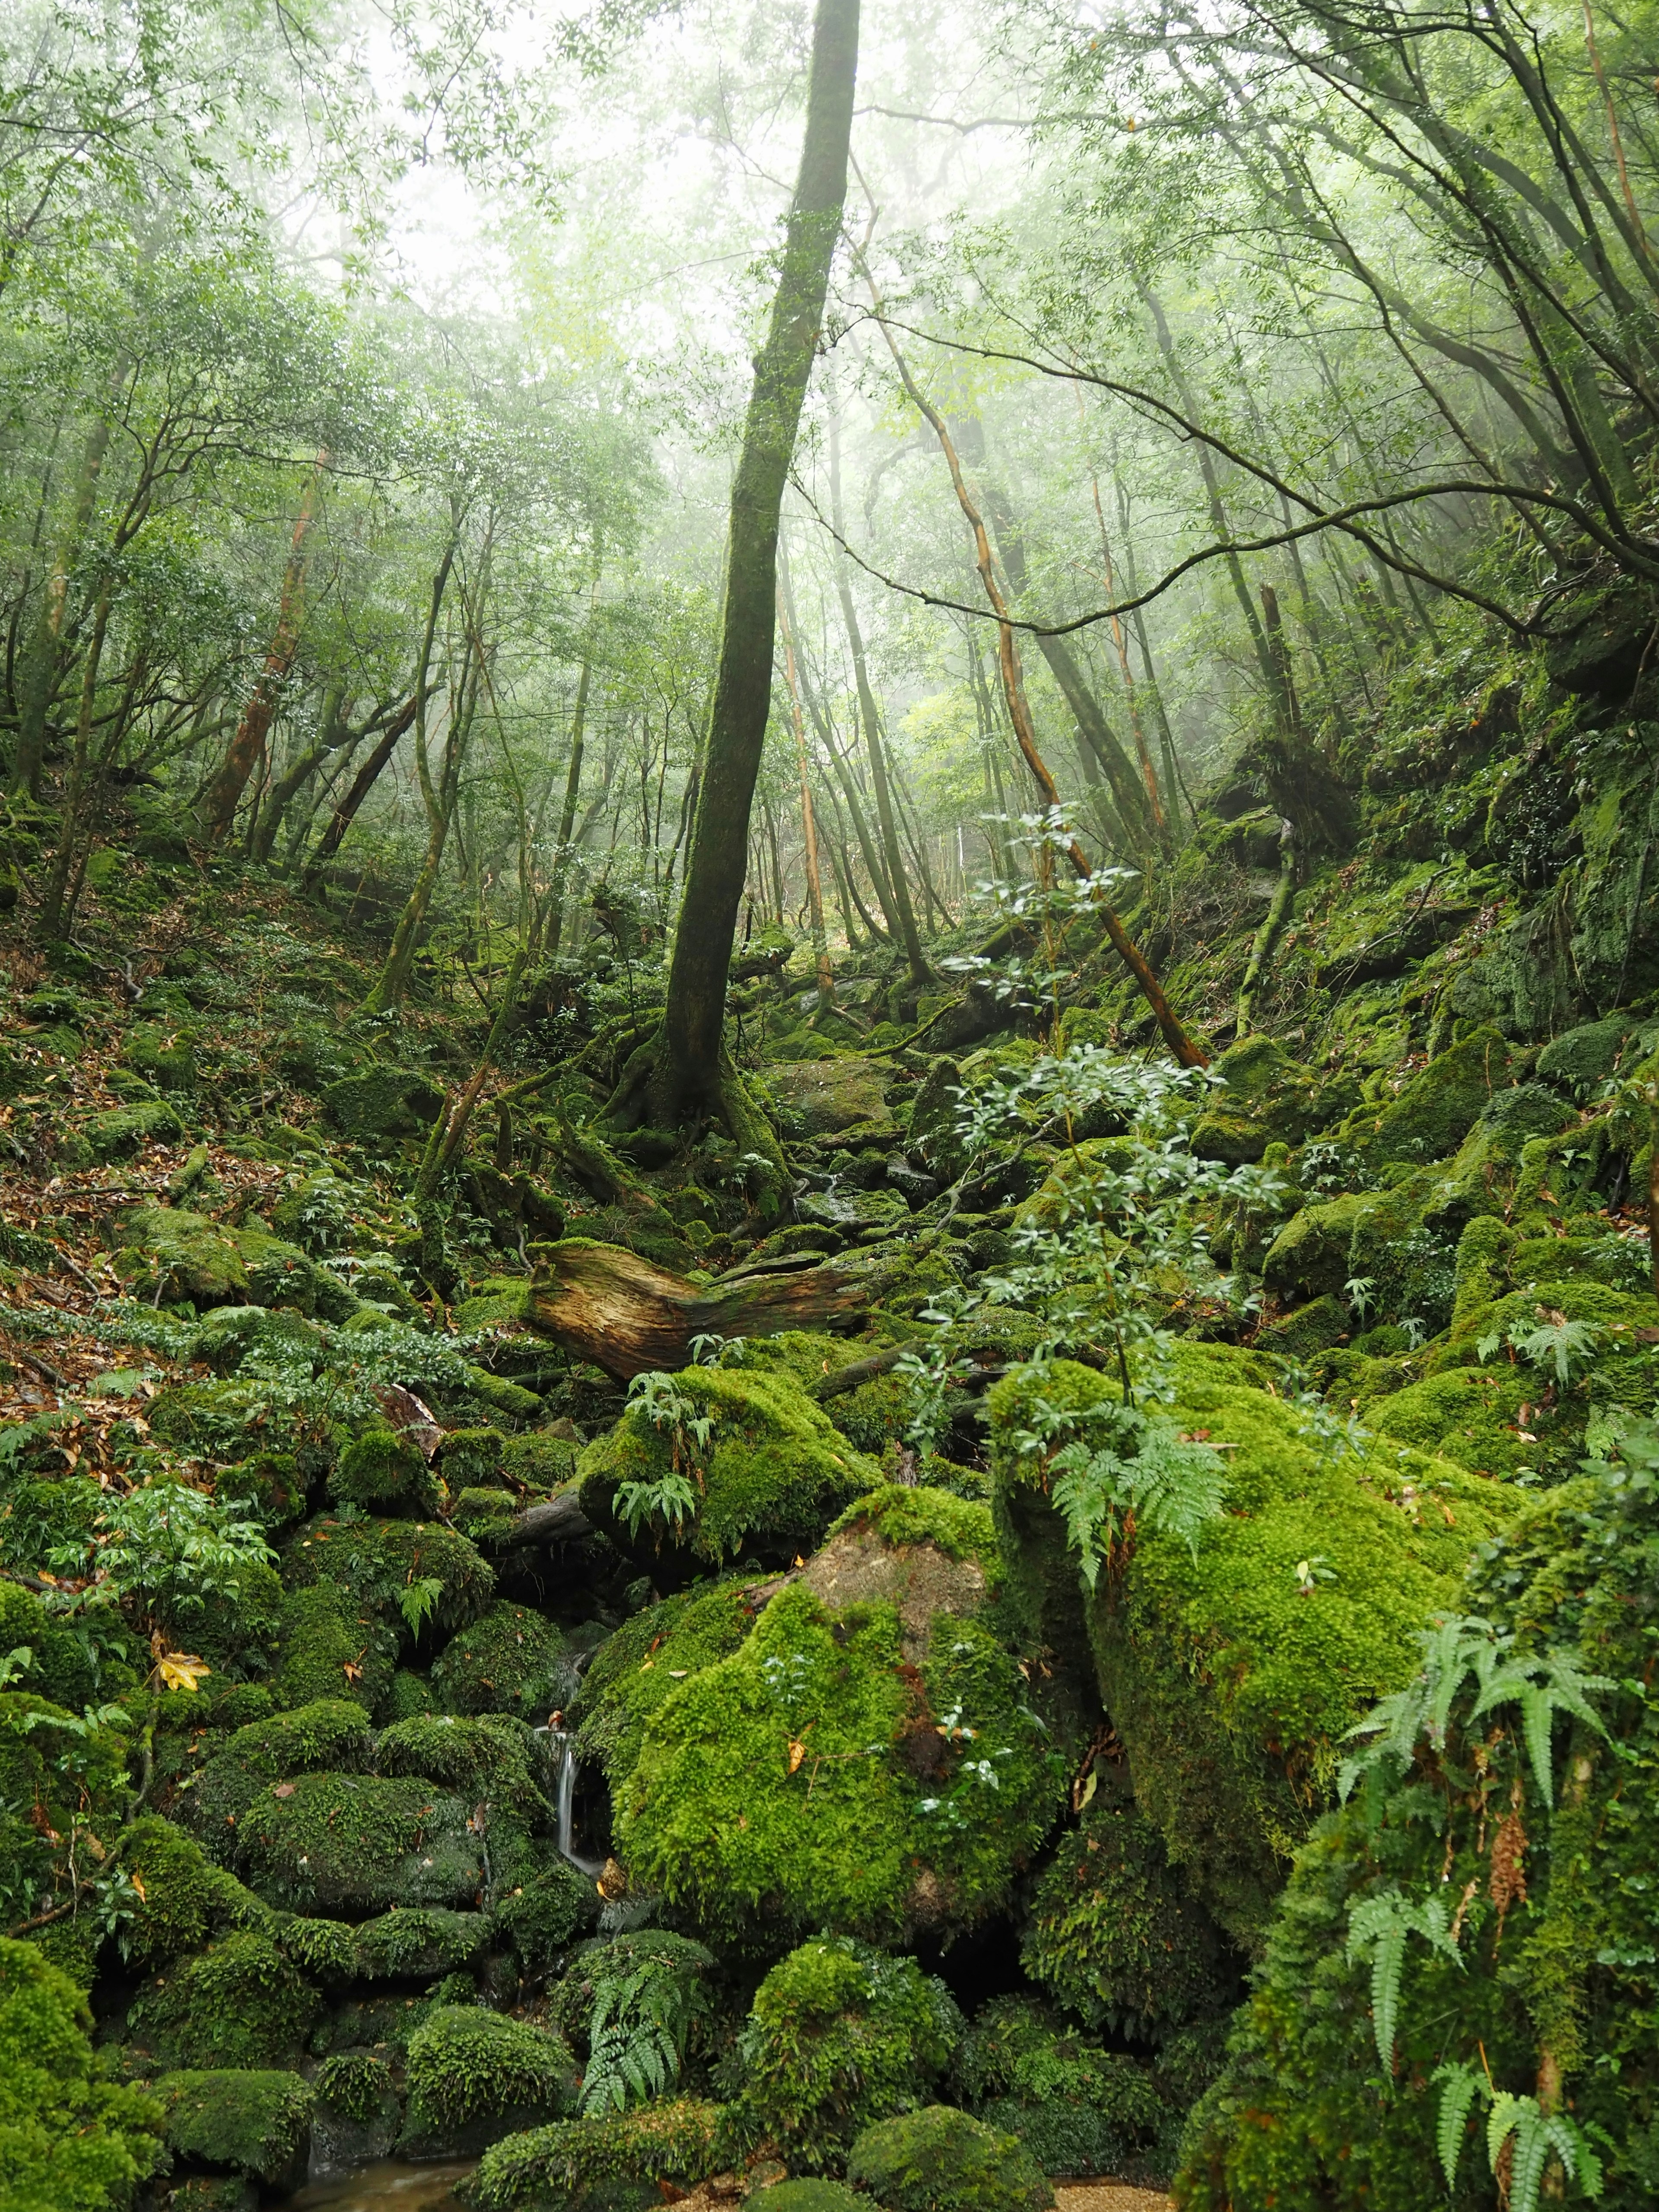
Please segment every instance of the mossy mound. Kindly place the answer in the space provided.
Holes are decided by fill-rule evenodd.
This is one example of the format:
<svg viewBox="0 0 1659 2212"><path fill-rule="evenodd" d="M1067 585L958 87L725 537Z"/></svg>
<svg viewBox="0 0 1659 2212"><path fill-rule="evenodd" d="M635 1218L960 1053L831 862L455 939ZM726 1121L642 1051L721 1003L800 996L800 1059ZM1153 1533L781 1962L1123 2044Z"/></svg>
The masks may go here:
<svg viewBox="0 0 1659 2212"><path fill-rule="evenodd" d="M304 2177L306 2148L313 2107L313 2092L297 2074L277 2070L186 2070L162 2076L153 2087L165 2114L167 2145L177 2156L240 2172L271 2187L298 2185Z"/></svg>
<svg viewBox="0 0 1659 2212"><path fill-rule="evenodd" d="M445 1103L445 1092L432 1079L417 1069L381 1063L326 1085L319 1095L327 1120L350 1142L366 1146L380 1138L413 1137L426 1133Z"/></svg>
<svg viewBox="0 0 1659 2212"><path fill-rule="evenodd" d="M545 1975L562 1965L569 1948L598 1922L601 1902L594 1881L568 1861L557 1856L539 1873L500 1898L494 1916L528 1973Z"/></svg>
<svg viewBox="0 0 1659 2212"><path fill-rule="evenodd" d="M306 1708L316 1702L348 1698L358 1704L365 1714L379 1712L390 1693L400 1641L374 1608L356 1602L343 1589L330 1580L288 1592L283 1602L273 1689L283 1705Z"/></svg>
<svg viewBox="0 0 1659 2212"><path fill-rule="evenodd" d="M436 1511L439 1494L436 1481L417 1445L406 1435L386 1426L374 1426L349 1442L342 1450L328 1478L329 1495L337 1502L371 1509L398 1506L411 1513L429 1514Z"/></svg>
<svg viewBox="0 0 1659 2212"><path fill-rule="evenodd" d="M260 1916L259 1902L230 1874L208 1859L197 1841L170 1822L152 1814L136 1821L120 1838L118 1858L134 1882L137 1902L122 1931L124 1957L140 1972L159 1968L181 1954L198 1950L220 1929L241 1924Z"/></svg>
<svg viewBox="0 0 1659 2212"><path fill-rule="evenodd" d="M1236 1995L1236 1976L1224 1938L1180 1870L1170 1864L1163 1837L1124 1794L1099 1795L1077 1828L1066 1834L1036 1887L1021 1960L1027 1972L1072 2014L1090 2026L1144 2037L1165 2035L1196 2017L1224 2010Z"/></svg>
<svg viewBox="0 0 1659 2212"><path fill-rule="evenodd" d="M550 1711L568 1705L575 1680L572 1657L558 1630L539 1613L503 1601L491 1605L453 1639L433 1667L433 1688L446 1711L458 1714L503 1713L542 1724Z"/></svg>
<svg viewBox="0 0 1659 2212"><path fill-rule="evenodd" d="M1142 2163L1159 2136L1170 2134L1171 2101L1148 2061L1093 2046L1038 2001L1017 1996L994 2000L977 2016L963 2040L951 2071L951 2084L963 2105L994 2129L1017 2136L1043 2173L1052 2175L1121 2174Z"/></svg>
<svg viewBox="0 0 1659 2212"><path fill-rule="evenodd" d="M735 1579L675 1595L643 1608L602 1644L582 1678L569 1711L580 1756L597 1760L614 1791L639 1760L647 1721L686 1679L740 1650L763 1601L757 1594L761 1585Z"/></svg>
<svg viewBox="0 0 1659 2212"><path fill-rule="evenodd" d="M358 1310L360 1300L335 1275L298 1247L260 1227L230 1228L184 1208L146 1206L125 1214L120 1231L125 1240L113 1263L135 1295L189 1300L199 1308L284 1307L335 1323L349 1321Z"/></svg>
<svg viewBox="0 0 1659 2212"><path fill-rule="evenodd" d="M266 2069L297 2060L320 2006L316 1991L297 1972L269 1935L244 1929L173 1965L165 1975L140 1995L127 2015L136 2043L169 2069Z"/></svg>
<svg viewBox="0 0 1659 2212"><path fill-rule="evenodd" d="M495 1592L495 1572L465 1537L434 1521L342 1519L320 1515L309 1522L286 1549L283 1578L291 1589L305 1589L324 1581L337 1586L355 1607L372 1608L388 1627L413 1641L409 1593L418 1585L414 1618L446 1636L467 1626L483 1613Z"/></svg>
<svg viewBox="0 0 1659 2212"><path fill-rule="evenodd" d="M29 1944L0 1937L0 2194L10 2212L111 2212L131 2203L136 2187L155 2172L161 2158L161 2112L156 2102L137 2089L111 2082L94 2058L88 2002L68 1977Z"/></svg>
<svg viewBox="0 0 1659 2212"><path fill-rule="evenodd" d="M744 2202L757 2212L873 2212L874 2200L842 2183L818 2177L809 2177L774 2184L751 2191Z"/></svg>
<svg viewBox="0 0 1659 2212"><path fill-rule="evenodd" d="M1044 2212L1054 2204L1054 2194L1041 2169L1018 2141L951 2106L932 2106L915 2113L898 2115L867 2128L855 2141L847 2164L848 2182L873 2197L888 2212Z"/></svg>
<svg viewBox="0 0 1659 2212"><path fill-rule="evenodd" d="M979 1620L941 1613L923 1649L907 1632L895 1603L860 1601L835 1612L800 1583L774 1596L738 1650L678 1681L645 1722L637 1762L614 1786L618 1850L632 1874L672 1899L706 1929L822 1927L890 1937L907 1927L959 1925L995 1910L1051 1822L1062 1780L1060 1762L1031 1711L1017 1662Z"/></svg>
<svg viewBox="0 0 1659 2212"><path fill-rule="evenodd" d="M173 1145L184 1142L188 1133L175 1109L160 1100L150 1103L134 1103L96 1112L77 1123L68 1140L86 1147L92 1159L100 1164L129 1159L151 1144Z"/></svg>
<svg viewBox="0 0 1659 2212"><path fill-rule="evenodd" d="M1360 1107L1344 1122L1339 1134L1373 1173L1395 1161L1415 1166L1445 1158L1455 1151L1496 1094L1514 1082L1509 1044L1496 1028L1480 1026L1415 1074L1390 1103Z"/></svg>
<svg viewBox="0 0 1659 2212"><path fill-rule="evenodd" d="M580 1462L582 1510L625 1549L671 1543L715 1565L756 1547L781 1560L811 1549L840 1505L879 1482L879 1469L853 1450L823 1412L787 1371L690 1368L672 1378L672 1395L653 1420L647 1401L633 1401L614 1430L586 1448ZM667 1477L682 1472L690 1476L694 1494L678 1518L649 1504Z"/></svg>
<svg viewBox="0 0 1659 2212"><path fill-rule="evenodd" d="M943 1984L925 1975L912 1959L890 1957L844 1938L805 1942L770 1970L757 1990L738 2046L744 2081L728 2121L734 2141L775 2145L792 2168L813 2173L840 2170L853 2139L873 2120L917 2107L946 2071L963 2030L961 2015Z"/></svg>
<svg viewBox="0 0 1659 2212"><path fill-rule="evenodd" d="M577 2070L568 2046L560 2039L527 2022L468 2005L449 2004L435 2008L410 2039L404 2064L410 2105L404 2147L428 2156L438 2152L475 2154L504 2136L545 2124L573 2109L577 2094Z"/></svg>
<svg viewBox="0 0 1659 2212"><path fill-rule="evenodd" d="M1101 1697L1128 1750L1136 1798L1210 1909L1240 1942L1257 1942L1290 1854L1328 1801L1342 1737L1371 1702L1411 1674L1420 1626L1454 1601L1468 1557L1513 1510L1513 1492L1401 1444L1333 1439L1255 1382L1263 1370L1249 1356L1217 1346L1181 1346L1172 1361L1173 1421L1227 1449L1224 1510L1198 1530L1194 1544L1143 1529L1126 1568L1103 1575L1084 1606ZM1079 1585L1037 1456L1018 1451L1034 1393L1079 1413L1115 1392L1103 1376L1067 1361L1007 1376L991 1394L993 1443L1005 1555L1025 1549L1014 1588L1051 1641L1064 1638Z"/></svg>
<svg viewBox="0 0 1659 2212"><path fill-rule="evenodd" d="M350 1969L361 1979L416 1981L426 1986L441 1977L471 1966L489 1944L494 1926L489 1914L453 1911L399 1909L360 1924L351 1935Z"/></svg>
<svg viewBox="0 0 1659 2212"><path fill-rule="evenodd" d="M594 2010L602 1985L619 1984L644 1969L654 1979L673 1984L679 1997L682 2017L698 2026L711 2010L704 1980L717 1966L714 1954L700 1944L669 1930L649 1929L584 1942L574 1954L550 2003L549 2021L577 2049L588 2051Z"/></svg>
<svg viewBox="0 0 1659 2212"><path fill-rule="evenodd" d="M475 2174L459 2185L463 2201L480 2212L520 2212L520 2208L548 2208L548 2212L601 2212L620 2185L669 2184L684 2191L710 2176L719 2164L723 2108L709 2101L684 2097L595 2118L564 2121L505 2139L486 2152Z"/></svg>
<svg viewBox="0 0 1659 2212"><path fill-rule="evenodd" d="M239 1830L238 1852L254 1889L291 1909L335 1908L349 1911L422 1905L469 1908L484 1891L485 1870L466 1803L413 1780L322 1773L300 1776L293 1784L276 1785L249 1810Z"/></svg>
<svg viewBox="0 0 1659 2212"><path fill-rule="evenodd" d="M1295 1059L1278 1042L1259 1034L1240 1038L1214 1061L1211 1073L1218 1080L1192 1132L1191 1145L1195 1157L1236 1164L1261 1162L1269 1142L1299 1146L1309 1134L1338 1119L1358 1102L1357 1087L1347 1079L1329 1079Z"/></svg>

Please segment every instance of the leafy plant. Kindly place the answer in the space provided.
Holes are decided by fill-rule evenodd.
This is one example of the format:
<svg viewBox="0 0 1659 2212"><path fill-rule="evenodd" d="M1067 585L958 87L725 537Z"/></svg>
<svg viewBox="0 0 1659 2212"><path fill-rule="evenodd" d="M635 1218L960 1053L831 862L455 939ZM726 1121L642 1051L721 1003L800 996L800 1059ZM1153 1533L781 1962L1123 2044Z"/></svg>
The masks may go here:
<svg viewBox="0 0 1659 2212"><path fill-rule="evenodd" d="M676 1533L695 1515L702 1475L696 1456L707 1449L715 1425L715 1416L701 1409L696 1401L682 1390L672 1375L653 1370L635 1376L629 1386L629 1406L639 1409L659 1432L667 1431L671 1444L671 1466L659 1477L628 1479L618 1484L614 1504L631 1534L636 1536L642 1526L653 1521Z"/></svg>
<svg viewBox="0 0 1659 2212"><path fill-rule="evenodd" d="M444 1592L444 1583L437 1577L412 1577L398 1593L398 1602L401 1613L412 1635L418 1637L426 1621L432 1617Z"/></svg>
<svg viewBox="0 0 1659 2212"><path fill-rule="evenodd" d="M1038 1397L1030 1427L1015 1433L1019 1452L1045 1454L1052 1500L1066 1521L1068 1540L1089 1589L1095 1589L1102 1564L1111 1566L1126 1553L1139 1528L1176 1536L1195 1551L1199 1529L1219 1513L1228 1482L1224 1461L1213 1445L1185 1436L1169 1418L1111 1399L1085 1409L1062 1408ZM1069 1433L1084 1422L1097 1431L1094 1437ZM1056 1437L1071 1437L1054 1449Z"/></svg>
<svg viewBox="0 0 1659 2212"><path fill-rule="evenodd" d="M1483 1363L1493 1357L1505 1342L1520 1358L1541 1371L1553 1367L1556 1385L1564 1389L1570 1385L1575 1364L1589 1364L1602 1334L1588 1323L1571 1320L1558 1311L1540 1310L1537 1325L1528 1329L1512 1326L1506 1333L1492 1331L1477 1340L1476 1352Z"/></svg>
<svg viewBox="0 0 1659 2212"><path fill-rule="evenodd" d="M1601 2160L1587 2132L1565 2112L1545 2113L1535 2097L1494 2090L1484 2072L1462 2062L1449 2062L1437 2069L1432 2079L1442 2087L1437 2113L1437 2148L1449 2191L1455 2191L1469 2113L1478 2100L1490 2106L1485 2137L1490 2171L1501 2183L1504 2149L1510 2150L1506 2197L1509 2212L1536 2212L1551 2154L1559 2159L1566 2180L1576 2181L1587 2197L1598 2201L1604 2191Z"/></svg>
<svg viewBox="0 0 1659 2212"><path fill-rule="evenodd" d="M246 1510L171 1480L159 1480L106 1500L95 1540L95 1565L118 1601L149 1619L164 1614L171 1623L202 1615L216 1599L239 1599L250 1567L269 1565L272 1558L258 1522L246 1516ZM72 1558L54 1553L51 1564L59 1571L74 1571L85 1564L78 1547Z"/></svg>
<svg viewBox="0 0 1659 2212"><path fill-rule="evenodd" d="M601 1978L594 1984L589 2063L584 2077L581 2111L585 2116L625 2109L631 2100L647 2101L670 2091L678 2081L688 2036L705 2002L699 1984L676 1972L672 1966L647 1955L623 1973Z"/></svg>
<svg viewBox="0 0 1659 2212"><path fill-rule="evenodd" d="M1370 1968L1373 2030L1378 2057L1386 2072L1391 2075L1407 1941L1413 1934L1462 1966L1462 1963L1442 1898L1435 1895L1413 1902L1395 1887L1356 1900L1350 1911L1346 1954L1351 1960L1369 1956Z"/></svg>

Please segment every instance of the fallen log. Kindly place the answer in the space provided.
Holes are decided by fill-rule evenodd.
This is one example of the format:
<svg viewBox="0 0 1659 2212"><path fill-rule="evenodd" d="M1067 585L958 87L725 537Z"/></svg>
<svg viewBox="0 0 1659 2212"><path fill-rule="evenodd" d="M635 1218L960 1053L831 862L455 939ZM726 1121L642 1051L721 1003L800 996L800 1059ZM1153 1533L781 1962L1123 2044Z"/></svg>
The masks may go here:
<svg viewBox="0 0 1659 2212"><path fill-rule="evenodd" d="M794 1328L854 1331L862 1324L872 1298L892 1273L844 1261L787 1272L750 1273L706 1285L695 1285L653 1265L622 1247L568 1237L540 1249L526 1319L530 1328L623 1382L649 1370L677 1370L688 1364L692 1340L700 1335L761 1337Z"/></svg>

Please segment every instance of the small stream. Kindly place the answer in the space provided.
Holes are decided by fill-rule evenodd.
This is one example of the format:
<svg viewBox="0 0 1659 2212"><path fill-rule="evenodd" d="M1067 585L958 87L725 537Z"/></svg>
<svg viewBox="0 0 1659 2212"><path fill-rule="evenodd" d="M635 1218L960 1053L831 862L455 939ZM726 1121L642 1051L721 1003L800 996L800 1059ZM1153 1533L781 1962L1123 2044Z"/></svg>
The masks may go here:
<svg viewBox="0 0 1659 2212"><path fill-rule="evenodd" d="M284 2202L283 2212L461 2212L460 2202L453 2194L454 2185L472 2170L471 2164L416 2165L389 2160L365 2167L349 2177L309 2187Z"/></svg>

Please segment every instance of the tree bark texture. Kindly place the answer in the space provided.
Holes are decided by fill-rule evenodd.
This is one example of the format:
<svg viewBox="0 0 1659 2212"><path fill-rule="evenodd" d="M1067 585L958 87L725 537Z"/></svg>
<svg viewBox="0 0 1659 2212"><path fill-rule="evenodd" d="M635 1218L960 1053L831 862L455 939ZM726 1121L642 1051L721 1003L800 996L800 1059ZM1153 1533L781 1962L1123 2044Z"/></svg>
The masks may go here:
<svg viewBox="0 0 1659 2212"><path fill-rule="evenodd" d="M805 140L769 332L758 357L732 495L722 638L702 783L671 967L662 1039L650 1084L652 1115L659 1122L678 1121L690 1108L723 1105L722 1041L728 963L746 873L750 817L771 702L779 518L821 323L844 200L858 47L860 0L817 0Z"/></svg>

